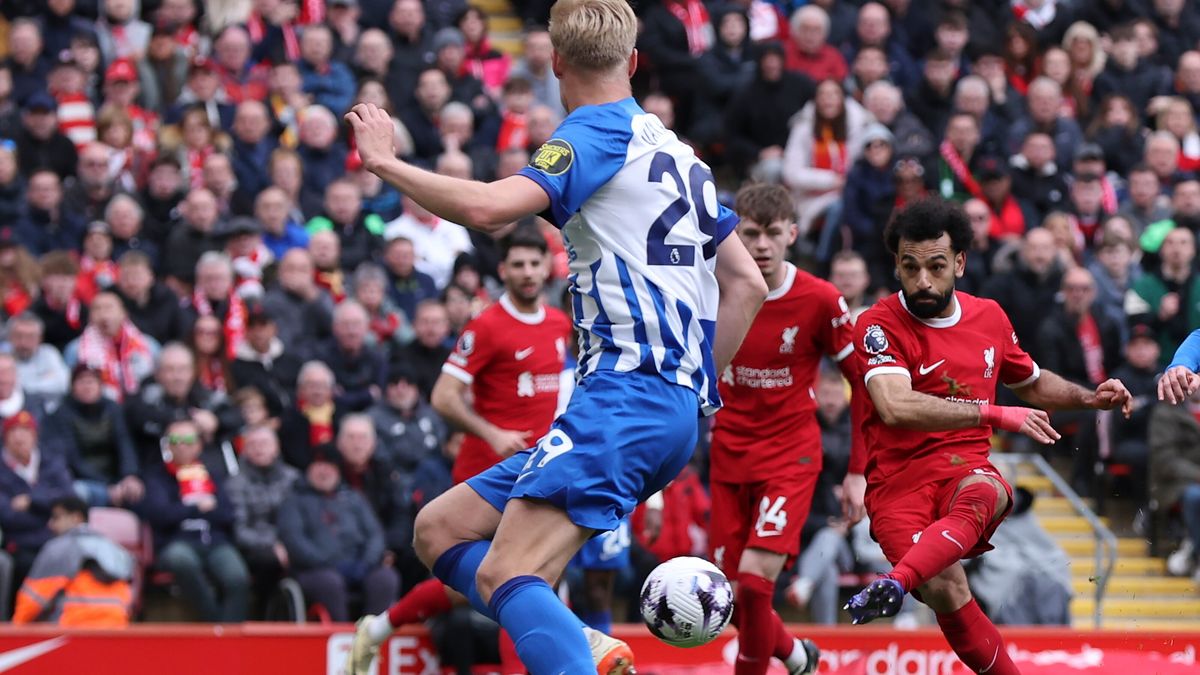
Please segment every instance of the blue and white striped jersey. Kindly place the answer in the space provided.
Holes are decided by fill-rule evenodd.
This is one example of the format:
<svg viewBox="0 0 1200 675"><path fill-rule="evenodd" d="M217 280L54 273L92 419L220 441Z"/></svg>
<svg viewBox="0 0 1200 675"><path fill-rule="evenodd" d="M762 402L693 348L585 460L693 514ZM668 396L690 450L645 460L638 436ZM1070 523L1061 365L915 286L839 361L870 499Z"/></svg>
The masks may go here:
<svg viewBox="0 0 1200 675"><path fill-rule="evenodd" d="M645 113L631 97L617 102L582 107L572 112L520 173L540 184L550 197L549 220L562 229L569 257L575 322L580 330L579 377L601 370L657 372L671 382L694 389L706 415L720 408L712 351L719 296L715 270L717 245L733 231L738 218L718 202L710 169L655 116Z"/></svg>

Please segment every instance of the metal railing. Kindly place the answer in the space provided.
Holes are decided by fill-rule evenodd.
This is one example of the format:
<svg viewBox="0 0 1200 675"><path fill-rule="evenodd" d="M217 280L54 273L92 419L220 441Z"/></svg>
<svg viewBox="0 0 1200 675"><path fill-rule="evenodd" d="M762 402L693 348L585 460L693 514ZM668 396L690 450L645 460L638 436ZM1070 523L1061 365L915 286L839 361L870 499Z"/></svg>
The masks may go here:
<svg viewBox="0 0 1200 675"><path fill-rule="evenodd" d="M1094 616L1093 615L1094 628L1099 629L1102 624L1102 606L1107 586L1115 566L1118 550L1118 541L1115 535L1061 476L1039 453L993 453L990 458L993 463L1004 463L1012 466L1012 481L1015 486L1017 465L1024 463L1031 464L1042 475L1049 480L1057 492L1065 498L1078 515L1086 521L1092 530L1096 542L1095 553L1095 569L1093 578L1095 589Z"/></svg>

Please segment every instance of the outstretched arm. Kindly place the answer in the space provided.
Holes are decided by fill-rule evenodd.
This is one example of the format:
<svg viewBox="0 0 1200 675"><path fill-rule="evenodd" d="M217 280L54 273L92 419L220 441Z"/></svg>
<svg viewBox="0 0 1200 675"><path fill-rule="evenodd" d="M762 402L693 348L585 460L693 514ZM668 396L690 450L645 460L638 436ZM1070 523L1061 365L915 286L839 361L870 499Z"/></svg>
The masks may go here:
<svg viewBox="0 0 1200 675"><path fill-rule="evenodd" d="M750 254L737 236L727 236L717 248L716 275L720 291L715 340L713 352L718 377L730 363L738 350L754 318L766 297L768 290L762 275Z"/></svg>
<svg viewBox="0 0 1200 675"><path fill-rule="evenodd" d="M911 388L911 378L901 374L886 373L876 375L867 380L867 389L876 410L885 425L924 431L942 431L988 425L1024 434L1041 443L1049 444L1061 437L1050 424L1048 415L1044 411L1025 408L955 402L915 391Z"/></svg>
<svg viewBox="0 0 1200 675"><path fill-rule="evenodd" d="M1127 418L1132 412L1132 397L1121 381L1116 379L1106 380L1093 391L1067 381L1060 376L1050 371L1042 370L1039 377L1030 384L1019 388L1015 388L1014 392L1025 401L1049 410L1090 409L1107 410L1119 407Z"/></svg>
<svg viewBox="0 0 1200 675"><path fill-rule="evenodd" d="M357 104L344 118L353 128L357 145L364 167L431 212L449 221L492 234L522 217L543 212L550 204L549 197L543 189L530 179L517 175L489 183L460 179L441 175L418 168L396 158L394 148L394 126L391 116L372 104Z"/></svg>

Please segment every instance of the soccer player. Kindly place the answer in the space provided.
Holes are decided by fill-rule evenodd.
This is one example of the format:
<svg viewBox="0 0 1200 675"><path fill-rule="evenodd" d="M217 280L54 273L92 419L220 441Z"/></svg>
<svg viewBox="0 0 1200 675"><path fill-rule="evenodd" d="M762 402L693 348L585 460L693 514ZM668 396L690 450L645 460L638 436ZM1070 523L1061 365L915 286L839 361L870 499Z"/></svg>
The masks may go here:
<svg viewBox="0 0 1200 675"><path fill-rule="evenodd" d="M1200 328L1192 332L1179 346L1171 362L1158 382L1158 398L1175 405L1188 399L1200 385L1200 375L1195 371L1200 370Z"/></svg>
<svg viewBox="0 0 1200 675"><path fill-rule="evenodd" d="M542 294L549 273L548 244L536 229L520 229L501 240L501 262L498 271L506 290L499 300L466 325L433 390L431 402L440 415L467 433L452 469L453 482L460 483L529 446L548 431L559 403L560 382L571 329L567 316L556 308L544 306ZM467 601L435 577L419 584L384 613L359 619L347 669L351 673L366 673L380 643L400 625L421 622ZM507 635L502 633L500 647L503 674L511 675L525 671Z"/></svg>
<svg viewBox="0 0 1200 675"><path fill-rule="evenodd" d="M738 237L729 237L737 218L717 202L712 174L691 149L631 98L630 78L636 66L637 19L626 0L558 0L551 11L552 64L568 116L520 173L488 184L436 175L395 159L391 117L370 103L357 105L348 114L365 167L441 218L492 233L523 217L544 212L563 233L568 250L575 321L581 332L580 382L567 409L535 447L516 454L437 498L417 514L414 548L437 577L464 594L479 611L497 619L514 640L520 657L533 675L626 672L632 657L627 646L598 632L585 636L580 620L558 600L551 587L575 552L597 531L610 531L642 501L665 486L691 458L699 416L720 408L715 376L730 361L767 292L764 281Z"/></svg>
<svg viewBox="0 0 1200 675"><path fill-rule="evenodd" d="M955 280L962 276L973 233L962 208L940 199L918 200L898 213L884 231L885 243L895 257L901 291L877 303L856 321L856 356L867 395L862 402L866 440L866 506L872 534L895 569L854 596L846 606L856 624L896 614L906 593L912 593L932 608L951 647L972 672L1007 675L1019 672L1003 647L999 633L972 598L960 560L991 550L988 539L1012 507L1012 489L988 460L992 429L1018 432L1046 445L1059 438L1044 410L994 405L997 384L1008 386L1023 400L1048 410L1121 408L1128 417L1133 402L1121 381L1110 378L1091 392L1039 367L1020 346L1008 317L995 302L955 291Z"/></svg>
<svg viewBox="0 0 1200 675"><path fill-rule="evenodd" d="M759 184L746 186L736 195L735 210L740 219L736 232L753 257L770 291L740 349L720 379L720 395L726 406L715 416L710 454L712 503L709 541L713 560L737 586L733 622L739 630L739 651L734 672L738 675L765 675L773 655L784 662L790 673L814 673L820 653L810 640L798 640L788 632L772 606L775 583L784 566L798 554L801 528L805 524L821 467L822 450L813 392L821 359L826 355L847 366L853 349L853 327L845 301L831 284L798 269L783 259L798 235L793 202L786 187Z"/></svg>

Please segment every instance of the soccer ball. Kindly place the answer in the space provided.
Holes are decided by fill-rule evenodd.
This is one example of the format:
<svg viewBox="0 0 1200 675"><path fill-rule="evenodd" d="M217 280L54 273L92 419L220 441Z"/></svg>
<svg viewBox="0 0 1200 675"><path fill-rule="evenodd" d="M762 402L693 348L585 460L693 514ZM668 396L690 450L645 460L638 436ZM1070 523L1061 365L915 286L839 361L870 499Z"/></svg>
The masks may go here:
<svg viewBox="0 0 1200 675"><path fill-rule="evenodd" d="M733 609L733 592L729 581L719 569L708 561L694 557L677 557L661 564L652 571L643 585L640 596L640 606L643 618L648 628L657 638L670 645L680 647L694 647L704 645L717 637L730 621Z"/></svg>

